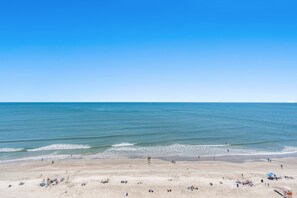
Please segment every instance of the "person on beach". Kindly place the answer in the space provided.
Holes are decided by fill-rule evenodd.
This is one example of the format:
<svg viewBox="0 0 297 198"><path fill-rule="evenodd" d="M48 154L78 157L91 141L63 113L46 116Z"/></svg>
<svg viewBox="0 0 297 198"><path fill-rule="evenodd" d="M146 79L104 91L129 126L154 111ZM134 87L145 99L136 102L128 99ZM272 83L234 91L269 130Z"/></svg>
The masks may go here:
<svg viewBox="0 0 297 198"><path fill-rule="evenodd" d="M149 166L151 163L151 157L148 157L147 159L148 161Z"/></svg>

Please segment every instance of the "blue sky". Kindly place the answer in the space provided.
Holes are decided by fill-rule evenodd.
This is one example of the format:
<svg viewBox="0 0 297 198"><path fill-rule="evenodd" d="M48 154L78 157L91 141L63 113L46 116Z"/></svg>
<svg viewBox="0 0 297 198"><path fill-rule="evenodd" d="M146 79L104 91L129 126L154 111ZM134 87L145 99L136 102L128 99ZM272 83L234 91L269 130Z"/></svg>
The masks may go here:
<svg viewBox="0 0 297 198"><path fill-rule="evenodd" d="M264 102L297 101L297 2L293 0L286 1L264 0L235 1L227 0L160 1L155 0L145 1L118 0L98 1L24 0L3 0L0 4L0 101L166 101L225 102L229 101Z"/></svg>

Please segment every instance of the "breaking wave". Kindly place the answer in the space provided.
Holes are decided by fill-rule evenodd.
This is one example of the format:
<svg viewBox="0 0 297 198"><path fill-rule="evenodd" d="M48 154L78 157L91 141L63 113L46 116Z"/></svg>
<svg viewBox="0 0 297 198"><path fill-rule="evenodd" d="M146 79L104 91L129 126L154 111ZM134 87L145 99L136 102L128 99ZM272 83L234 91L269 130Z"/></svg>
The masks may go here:
<svg viewBox="0 0 297 198"><path fill-rule="evenodd" d="M123 147L132 146L136 144L125 142L121 143L112 145L112 147Z"/></svg>
<svg viewBox="0 0 297 198"><path fill-rule="evenodd" d="M31 152L38 151L42 151L59 150L66 150L83 149L88 149L92 148L88 145L69 144L53 144L51 145L42 147L33 149L27 149L27 151Z"/></svg>
<svg viewBox="0 0 297 198"><path fill-rule="evenodd" d="M177 156L186 157L209 156L232 156L237 155L248 156L281 155L292 154L297 153L297 147L293 147L285 146L282 150L276 151L266 151L235 146L225 145L193 145L175 144L165 146L150 146L146 147L138 146L134 146L112 147L108 149L101 153L96 154L101 157L143 157L147 156L164 157Z"/></svg>
<svg viewBox="0 0 297 198"><path fill-rule="evenodd" d="M0 148L0 152L19 152L25 150L22 148Z"/></svg>
<svg viewBox="0 0 297 198"><path fill-rule="evenodd" d="M0 160L0 163L4 162L25 161L47 159L79 159L84 158L88 159L105 158L143 158L149 156L160 158L183 157L186 159L197 159L197 156L206 157L212 157L216 156L221 157L228 156L232 157L243 156L250 158L268 156L281 156L297 154L297 147L289 146L285 146L281 149L273 151L255 149L245 147L233 146L225 144L219 145L192 145L178 144L166 145L146 146L142 146L130 143L125 142L113 145L104 150L96 150L96 147L90 147L89 145L71 144L53 144L51 145L33 149L27 149L28 152L41 151L54 151L54 153L44 154L37 156L33 154L35 156L28 156L21 158L6 160ZM0 148L0 152L11 152L26 151L26 149L18 148ZM59 150L79 150L74 153L68 154L64 152L60 154ZM81 153L79 149L89 149L94 148L93 152Z"/></svg>

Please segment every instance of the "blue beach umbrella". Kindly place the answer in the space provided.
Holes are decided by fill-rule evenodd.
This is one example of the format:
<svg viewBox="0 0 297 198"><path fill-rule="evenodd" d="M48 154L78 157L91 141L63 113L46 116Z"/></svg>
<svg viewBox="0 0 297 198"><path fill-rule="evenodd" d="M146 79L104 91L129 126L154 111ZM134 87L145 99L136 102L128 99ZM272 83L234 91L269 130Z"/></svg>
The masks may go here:
<svg viewBox="0 0 297 198"><path fill-rule="evenodd" d="M267 175L267 177L273 177L275 175L273 173L269 173L265 175Z"/></svg>

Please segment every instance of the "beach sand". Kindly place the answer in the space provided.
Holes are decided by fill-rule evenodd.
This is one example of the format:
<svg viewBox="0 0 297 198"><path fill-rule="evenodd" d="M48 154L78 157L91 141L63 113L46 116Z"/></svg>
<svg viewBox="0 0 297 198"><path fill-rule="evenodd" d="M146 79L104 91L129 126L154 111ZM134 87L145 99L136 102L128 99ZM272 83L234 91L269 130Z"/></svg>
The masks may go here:
<svg viewBox="0 0 297 198"><path fill-rule="evenodd" d="M153 159L151 165L148 164L146 159L99 159L87 160L83 159L69 160L56 160L54 164L49 161L35 161L0 164L0 197L4 198L9 197L21 198L32 197L96 197L109 198L125 197L128 192L128 197L141 198L152 197L217 197L264 197L277 198L282 197L273 190L277 187L289 186L293 191L293 197L297 190L297 158L281 158L272 160L271 164L266 160L255 162L247 162L241 163L217 161L178 161L174 164L168 161ZM45 178L58 179L64 178L64 181L56 185L45 187L38 186ZM272 172L283 179L273 180L268 180L265 175L270 172ZM236 180L244 181L248 180L252 181L253 186L243 185L236 186ZM109 179L108 183L104 184L100 181ZM187 188L193 186L199 190L193 190ZM289 175L295 179L283 178ZM127 183L121 183L121 181L127 181ZM25 184L19 185L21 181ZM153 193L148 191L153 189ZM169 188L172 192L168 192Z"/></svg>

